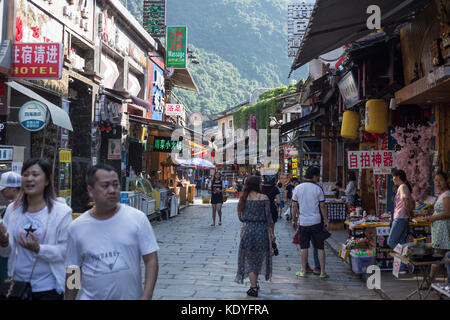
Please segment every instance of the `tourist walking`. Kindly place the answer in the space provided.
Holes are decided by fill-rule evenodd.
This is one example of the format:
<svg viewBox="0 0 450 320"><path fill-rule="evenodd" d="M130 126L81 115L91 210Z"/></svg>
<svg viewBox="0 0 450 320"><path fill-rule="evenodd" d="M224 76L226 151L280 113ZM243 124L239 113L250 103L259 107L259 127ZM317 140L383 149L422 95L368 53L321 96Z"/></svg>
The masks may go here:
<svg viewBox="0 0 450 320"><path fill-rule="evenodd" d="M448 175L443 172L439 172L435 175L434 180L435 191L438 198L434 205L434 213L430 216L426 217L427 221L431 222L432 243L435 253L448 256L450 251L450 187L448 181ZM438 265L432 265L430 272L430 278L433 279L438 269ZM427 289L432 284L428 283L424 283L421 289ZM448 274L449 280L450 278L450 274ZM450 267L450 264L446 266Z"/></svg>
<svg viewBox="0 0 450 320"><path fill-rule="evenodd" d="M246 292L250 296L257 297L259 289L258 280L259 275L263 274L266 281L271 280L272 270L271 241L274 237L271 207L269 198L265 195L261 193L261 179L257 176L251 176L247 180L238 204L238 215L239 219L243 224L241 232L238 256L238 267L235 282L242 284L244 279L248 276L250 280L250 289Z"/></svg>
<svg viewBox="0 0 450 320"><path fill-rule="evenodd" d="M65 270L64 261L67 245L68 228L72 220L72 210L64 203L57 201L53 186L52 168L47 160L35 158L25 162L22 168L22 190L17 199L7 207L3 223L0 227L0 256L9 257L8 266L8 275L15 281L21 281L29 283L31 287L31 300L63 300L63 293L65 285Z"/></svg>
<svg viewBox="0 0 450 320"><path fill-rule="evenodd" d="M151 225L146 215L142 212L124 204L119 204L120 194L120 183L118 175L112 166L99 164L88 170L86 178L87 188L90 197L94 200L95 206L90 210L85 212L70 225L69 231L66 267L81 268L81 300L151 300L158 274L158 263L157 252L159 248ZM66 300L74 300L78 293L78 288L73 289L66 286ZM145 276L144 289L142 289L141 270L141 263L142 259L145 267ZM72 273L67 272L68 281Z"/></svg>
<svg viewBox="0 0 450 320"><path fill-rule="evenodd" d="M211 226L215 227L216 215L216 211L219 218L219 225L223 224L222 223L222 206L224 201L223 197L223 193L225 189L223 180L221 175L219 171L216 171L210 183L209 189L211 192L212 217L212 222Z"/></svg>
<svg viewBox="0 0 450 320"><path fill-rule="evenodd" d="M325 271L324 230L328 228L328 219L327 208L325 204L325 197L322 188L317 184L320 178L320 168L316 167L308 167L304 181L295 188L293 192L292 205L292 223L295 230L298 228L299 234L301 266L301 271L297 273L297 277L307 277L308 251L312 240L313 247L317 249L320 266L320 278L327 278L328 276Z"/></svg>
<svg viewBox="0 0 450 320"><path fill-rule="evenodd" d="M277 186L279 191L280 200L280 204L278 204L279 218L282 219L282 213L285 206L286 191L284 188L283 184L280 181Z"/></svg>
<svg viewBox="0 0 450 320"><path fill-rule="evenodd" d="M275 184L275 177L272 175L264 175L263 178L264 183L262 187L262 193L266 195L269 199L270 203L270 207L273 221L272 232L274 235L275 224L278 219L278 211L277 207L281 204L280 193L279 189ZM272 245L273 253L276 257L279 253L279 251L276 242L276 237L273 237L272 241Z"/></svg>

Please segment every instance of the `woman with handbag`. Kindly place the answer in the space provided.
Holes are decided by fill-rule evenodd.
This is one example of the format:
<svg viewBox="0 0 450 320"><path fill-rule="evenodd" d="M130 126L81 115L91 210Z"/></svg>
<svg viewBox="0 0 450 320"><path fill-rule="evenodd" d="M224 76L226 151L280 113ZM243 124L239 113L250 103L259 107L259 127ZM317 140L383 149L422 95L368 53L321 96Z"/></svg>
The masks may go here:
<svg viewBox="0 0 450 320"><path fill-rule="evenodd" d="M271 244L274 237L273 228L273 218L270 201L268 196L262 193L261 186L261 179L257 176L252 176L247 180L238 204L238 216L240 221L244 223L241 230L240 242L238 256L238 268L235 282L242 284L247 275L250 280L250 289L246 292L250 296L257 297L259 288L258 283L258 278L259 274L264 274L266 282L270 280L272 275L272 265Z"/></svg>
<svg viewBox="0 0 450 320"><path fill-rule="evenodd" d="M56 199L53 187L53 180L51 167L48 161L42 159L34 158L24 163L22 170L22 190L17 200L9 205L6 211L3 223L0 227L0 256L9 257L8 266L8 275L12 278L0 285L0 299L35 300L63 300L63 293L65 286L65 276L66 272L64 263L66 250L68 230L69 225L72 221L72 210L64 203Z"/></svg>
<svg viewBox="0 0 450 320"><path fill-rule="evenodd" d="M224 185L220 172L216 171L211 181L209 189L211 190L212 217L213 221L214 222L210 225L215 227L216 213L217 211L219 218L219 225L221 225L222 221L222 206L224 202L223 193L224 189Z"/></svg>

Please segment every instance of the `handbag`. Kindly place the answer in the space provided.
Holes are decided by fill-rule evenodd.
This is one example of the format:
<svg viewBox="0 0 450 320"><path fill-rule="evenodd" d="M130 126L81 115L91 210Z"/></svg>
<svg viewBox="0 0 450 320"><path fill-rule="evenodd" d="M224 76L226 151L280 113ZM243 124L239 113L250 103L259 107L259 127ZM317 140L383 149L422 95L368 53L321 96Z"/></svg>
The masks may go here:
<svg viewBox="0 0 450 320"><path fill-rule="evenodd" d="M14 280L15 272L15 268L11 279L5 280L0 286L0 300L32 300L32 296L31 279L35 268L37 263L37 255L31 271L28 281L18 281ZM48 217L47 220L46 227L43 239L43 243L44 242L49 221L50 217ZM16 262L17 260L18 250L16 245Z"/></svg>
<svg viewBox="0 0 450 320"><path fill-rule="evenodd" d="M328 239L331 235L331 234L323 225L322 228L322 235L324 240Z"/></svg>
<svg viewBox="0 0 450 320"><path fill-rule="evenodd" d="M293 244L299 244L299 232L298 230L294 236L293 240Z"/></svg>

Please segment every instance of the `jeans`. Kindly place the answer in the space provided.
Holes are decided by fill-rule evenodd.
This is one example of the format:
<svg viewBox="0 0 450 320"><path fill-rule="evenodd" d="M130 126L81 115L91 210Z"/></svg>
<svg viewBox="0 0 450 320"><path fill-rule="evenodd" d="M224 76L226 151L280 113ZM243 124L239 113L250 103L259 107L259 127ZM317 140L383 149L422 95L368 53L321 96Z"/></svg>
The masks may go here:
<svg viewBox="0 0 450 320"><path fill-rule="evenodd" d="M409 219L395 219L392 224L388 240L388 245L393 249L395 248L397 244L404 244L406 240L408 228Z"/></svg>
<svg viewBox="0 0 450 320"><path fill-rule="evenodd" d="M393 250L397 245L398 244L404 244L406 241L407 233L408 229L409 219L395 219L392 223L389 236L388 239L388 244ZM408 268L402 262L400 269L404 271Z"/></svg>

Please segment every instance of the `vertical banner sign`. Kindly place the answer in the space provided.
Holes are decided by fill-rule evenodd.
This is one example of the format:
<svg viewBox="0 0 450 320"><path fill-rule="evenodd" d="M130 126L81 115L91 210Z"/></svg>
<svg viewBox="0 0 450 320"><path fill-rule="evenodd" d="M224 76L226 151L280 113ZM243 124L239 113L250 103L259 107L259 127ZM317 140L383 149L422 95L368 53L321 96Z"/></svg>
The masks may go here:
<svg viewBox="0 0 450 320"><path fill-rule="evenodd" d="M143 24L146 31L153 37L159 38L165 36L166 26L166 0L143 0Z"/></svg>
<svg viewBox="0 0 450 320"><path fill-rule="evenodd" d="M69 132L67 129L63 128L61 128L61 133L60 146L65 149L68 148L69 140ZM69 115L69 101L62 99L62 109L68 113Z"/></svg>
<svg viewBox="0 0 450 320"><path fill-rule="evenodd" d="M182 69L186 69L187 53L187 26L178 26L176 27L167 27L166 42L167 49L166 62L166 68Z"/></svg>
<svg viewBox="0 0 450 320"><path fill-rule="evenodd" d="M71 150L60 150L59 155L59 190L58 195L63 198L64 198L66 202L69 207L71 206L72 186L72 167Z"/></svg>
<svg viewBox="0 0 450 320"><path fill-rule="evenodd" d="M63 48L62 43L15 43L13 51L13 78L28 79L61 79L62 74L63 56Z"/></svg>

